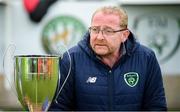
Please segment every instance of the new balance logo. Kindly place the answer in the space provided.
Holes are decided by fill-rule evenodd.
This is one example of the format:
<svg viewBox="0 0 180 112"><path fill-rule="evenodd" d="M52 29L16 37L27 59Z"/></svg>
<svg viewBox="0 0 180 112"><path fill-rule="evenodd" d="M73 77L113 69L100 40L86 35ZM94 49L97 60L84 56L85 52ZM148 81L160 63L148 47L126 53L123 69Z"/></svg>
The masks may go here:
<svg viewBox="0 0 180 112"><path fill-rule="evenodd" d="M86 82L87 83L95 83L97 78L98 77L89 77Z"/></svg>

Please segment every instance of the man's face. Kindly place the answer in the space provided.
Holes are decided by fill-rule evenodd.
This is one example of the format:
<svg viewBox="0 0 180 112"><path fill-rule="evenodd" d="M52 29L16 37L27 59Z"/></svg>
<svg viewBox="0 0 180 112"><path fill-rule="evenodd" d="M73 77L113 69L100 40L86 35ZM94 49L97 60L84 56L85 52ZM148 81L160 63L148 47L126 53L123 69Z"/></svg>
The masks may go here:
<svg viewBox="0 0 180 112"><path fill-rule="evenodd" d="M114 14L105 14L101 12L97 12L94 16L91 23L90 36L90 44L95 53L100 56L106 56L113 55L115 53L119 53L120 44L121 44L123 37L123 31L119 32L114 32L112 31L120 30L122 29L119 24L120 24L119 16ZM100 32L98 33L97 33L98 31ZM100 31L98 30L102 30Z"/></svg>

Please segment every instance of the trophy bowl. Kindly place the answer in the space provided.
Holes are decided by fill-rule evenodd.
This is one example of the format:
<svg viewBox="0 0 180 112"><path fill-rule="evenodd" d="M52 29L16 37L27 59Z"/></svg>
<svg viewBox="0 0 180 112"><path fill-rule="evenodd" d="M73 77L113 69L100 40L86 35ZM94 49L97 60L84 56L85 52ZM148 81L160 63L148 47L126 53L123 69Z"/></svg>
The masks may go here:
<svg viewBox="0 0 180 112"><path fill-rule="evenodd" d="M25 110L34 111L47 111L54 97L57 90L60 79L60 75L59 64L60 58L59 56L51 55L16 55L18 56L14 56L14 78L16 89L18 99L21 103L23 107Z"/></svg>

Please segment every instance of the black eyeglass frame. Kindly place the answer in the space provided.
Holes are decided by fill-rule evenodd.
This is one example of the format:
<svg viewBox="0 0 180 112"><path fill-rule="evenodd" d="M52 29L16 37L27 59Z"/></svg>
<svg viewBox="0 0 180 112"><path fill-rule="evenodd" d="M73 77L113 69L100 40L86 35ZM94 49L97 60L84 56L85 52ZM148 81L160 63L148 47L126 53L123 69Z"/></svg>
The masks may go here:
<svg viewBox="0 0 180 112"><path fill-rule="evenodd" d="M117 30L113 30L110 32L114 33L123 31L128 30L126 27L125 29ZM89 33L91 33L91 29L94 27L89 27L88 29ZM104 28L103 30L99 30L98 33L101 31L103 34Z"/></svg>

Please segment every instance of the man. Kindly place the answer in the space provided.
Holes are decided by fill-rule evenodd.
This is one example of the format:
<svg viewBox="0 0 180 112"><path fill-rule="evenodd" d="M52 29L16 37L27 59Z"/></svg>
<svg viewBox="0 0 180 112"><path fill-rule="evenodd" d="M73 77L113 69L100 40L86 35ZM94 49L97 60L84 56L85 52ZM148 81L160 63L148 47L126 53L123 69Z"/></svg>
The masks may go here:
<svg viewBox="0 0 180 112"><path fill-rule="evenodd" d="M50 110L167 110L164 89L162 79L161 71L159 65L155 56L154 52L148 48L136 42L135 38L132 33L127 29L128 23L128 17L125 11L118 7L104 7L97 10L93 15L91 22L91 27L89 27L89 30L84 37L84 39L79 42L78 45L70 49L69 52L71 59L72 68L69 76L62 90L55 99L50 108ZM60 63L61 76L61 81L60 85L62 86L65 79L68 74L69 67L69 63L68 53L65 53Z"/></svg>

